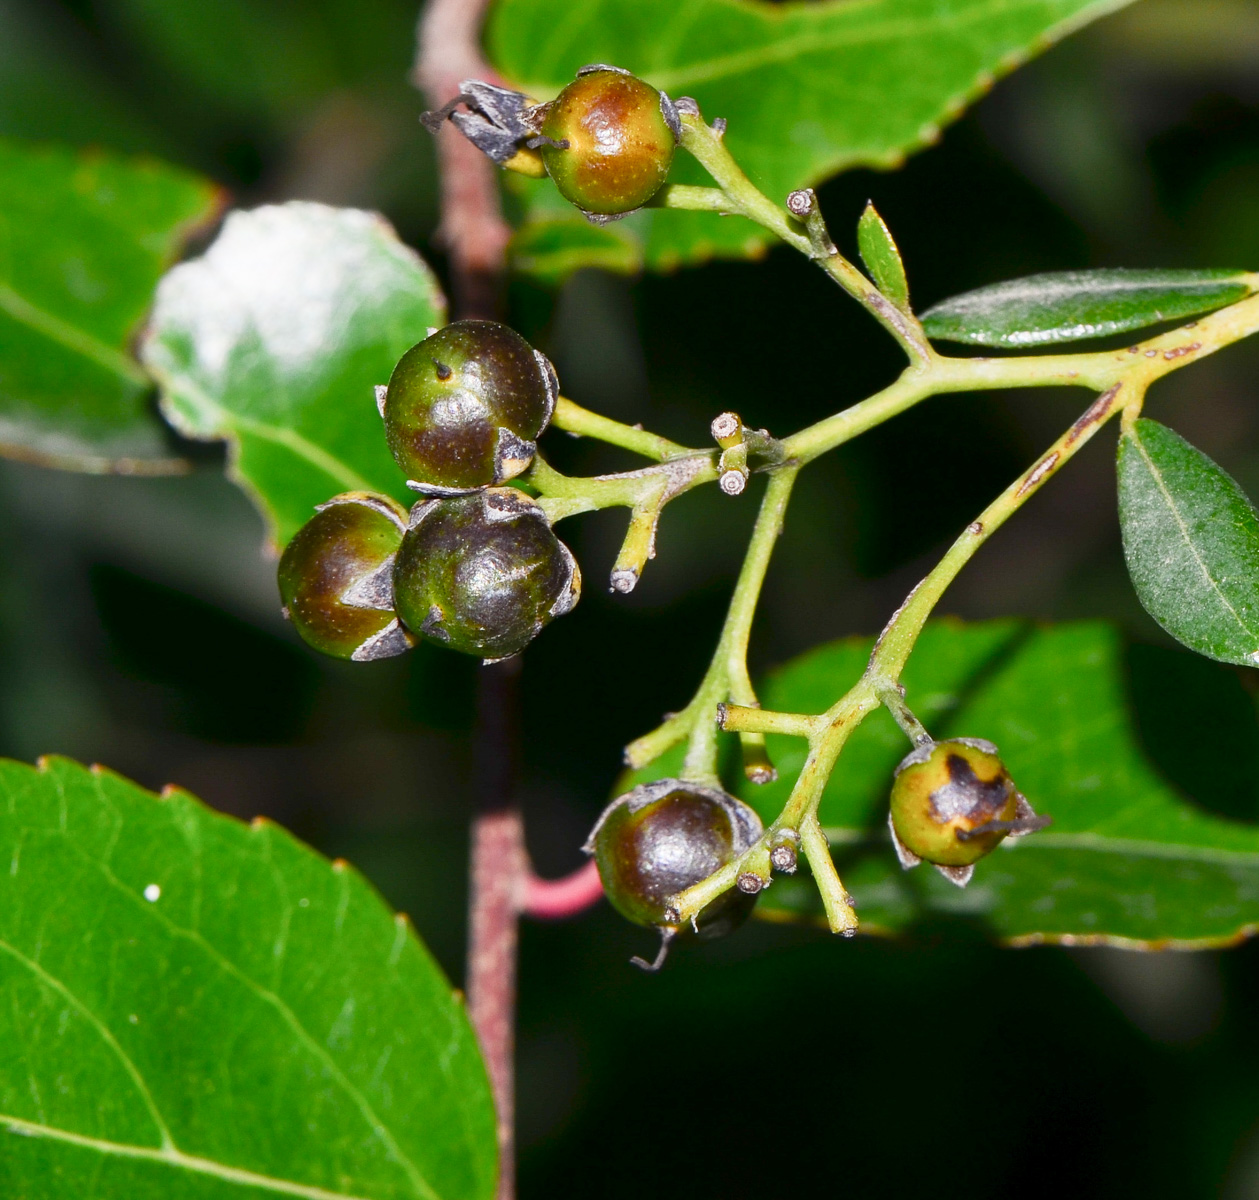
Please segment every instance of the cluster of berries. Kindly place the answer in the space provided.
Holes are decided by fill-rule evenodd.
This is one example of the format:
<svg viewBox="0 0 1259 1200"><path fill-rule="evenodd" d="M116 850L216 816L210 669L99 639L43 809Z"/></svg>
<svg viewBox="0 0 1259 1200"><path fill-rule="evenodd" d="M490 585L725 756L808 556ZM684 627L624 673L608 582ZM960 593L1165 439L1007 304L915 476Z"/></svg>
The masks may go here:
<svg viewBox="0 0 1259 1200"><path fill-rule="evenodd" d="M280 563L279 580L286 611L305 640L327 654L362 661L402 653L423 636L491 660L516 654L553 618L570 610L579 597L580 576L572 555L553 533L542 510L520 489L501 486L528 468L555 407L559 387L551 363L513 331L493 322L463 321L437 331L405 354L377 398L390 451L422 499L408 512L386 496L351 492L328 501L290 543ZM510 169L553 180L561 194L595 223L617 218L646 204L664 184L682 128L678 110L692 111L693 101L677 102L619 67L586 66L553 102L539 105L518 91L466 80L454 101L424 119L434 131L448 118L492 159ZM587 842L609 901L627 920L659 930L662 944L654 963L633 960L648 971L660 968L672 940L679 935L723 936L744 922L773 871L796 869L795 842L788 831L768 849L759 871L748 871L688 923L673 906L678 895L747 853L763 838L762 821L751 807L720 789L673 778L634 787L605 808ZM905 869L927 860L959 887L969 882L975 863L1005 839L1043 827L990 743L966 738L920 744L897 768L888 815L893 844Z"/></svg>
<svg viewBox="0 0 1259 1200"><path fill-rule="evenodd" d="M683 925L672 907L676 896L750 850L762 835L762 822L752 808L725 792L672 778L638 786L612 802L599 818L584 848L596 861L604 891L612 905L631 922L657 928L662 936L661 952L654 963L633 960L645 969L659 969L671 941L681 933L716 938L734 930L748 917L768 879L751 871L699 913L693 925ZM900 763L892 788L889 823L896 852L906 870L925 860L960 887L968 883L976 863L1005 839L1042 829L1049 819L1037 816L1016 788L994 745L977 738L925 742ZM797 867L793 841L783 838L767 857L772 868L789 873Z"/></svg>
<svg viewBox="0 0 1259 1200"><path fill-rule="evenodd" d="M534 458L537 438L550 422L559 391L552 364L513 330L492 321L460 321L435 331L403 355L377 399L389 448L411 487L422 496L409 512L387 496L360 492L342 494L323 504L288 544L279 563L278 581L285 612L307 644L334 657L364 662L403 653L423 637L492 661L519 653L550 620L571 610L580 596L580 573L570 550L556 537L540 507L521 489L500 486L526 470Z"/></svg>

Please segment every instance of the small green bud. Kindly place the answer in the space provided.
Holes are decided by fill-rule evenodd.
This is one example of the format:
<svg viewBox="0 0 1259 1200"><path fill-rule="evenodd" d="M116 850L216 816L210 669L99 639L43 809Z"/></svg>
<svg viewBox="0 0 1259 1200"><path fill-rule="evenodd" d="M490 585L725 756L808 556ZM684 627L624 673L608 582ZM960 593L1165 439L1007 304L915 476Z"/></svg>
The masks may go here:
<svg viewBox="0 0 1259 1200"><path fill-rule="evenodd" d="M415 490L441 495L502 483L525 471L536 453L536 439L550 422L559 386L550 362L514 330L495 321L457 321L438 330L403 354L378 400L391 453Z"/></svg>
<svg viewBox="0 0 1259 1200"><path fill-rule="evenodd" d="M398 552L393 577L397 610L405 626L456 650L493 660L520 652L550 620L571 610L580 596L580 573L571 552L553 533L542 510L517 488L492 488L457 497L420 501L411 512L411 525Z"/></svg>
<svg viewBox="0 0 1259 1200"><path fill-rule="evenodd" d="M304 641L317 650L337 658L366 661L404 653L415 641L399 624L393 606L392 581L393 563L406 529L407 511L386 496L354 491L335 497L317 508L315 516L302 527L285 548L278 567L278 583L285 612Z"/></svg>
<svg viewBox="0 0 1259 1200"><path fill-rule="evenodd" d="M596 65L584 68L546 109L541 128L543 139L541 151L545 167L561 194L585 213L598 217L612 217L627 214L649 201L665 182L682 131L677 111L668 97L638 78L618 68Z"/></svg>
<svg viewBox="0 0 1259 1200"><path fill-rule="evenodd" d="M703 938L723 937L748 918L757 896L746 884L725 891L698 915L694 929L682 927L668 906L670 898L704 879L752 847L763 831L759 816L748 805L723 791L670 778L643 784L614 800L603 812L583 848L595 858L606 896L615 909L633 923L659 928L668 940L677 933L697 932Z"/></svg>
<svg viewBox="0 0 1259 1200"><path fill-rule="evenodd" d="M981 739L962 738L922 744L898 765L891 795L889 822L900 861L906 869L924 860L935 865L948 878L962 887L969 881L975 863L994 849L1006 836L1019 836L1044 826L1049 820L1037 817L1026 800L1016 789L994 745Z"/></svg>

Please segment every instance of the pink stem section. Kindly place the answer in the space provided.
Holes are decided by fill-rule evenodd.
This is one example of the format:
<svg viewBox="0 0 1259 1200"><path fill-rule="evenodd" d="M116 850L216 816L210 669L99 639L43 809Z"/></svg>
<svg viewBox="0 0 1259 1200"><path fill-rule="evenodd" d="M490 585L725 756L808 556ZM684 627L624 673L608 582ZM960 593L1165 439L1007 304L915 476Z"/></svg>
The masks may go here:
<svg viewBox="0 0 1259 1200"><path fill-rule="evenodd" d="M557 880L546 880L529 873L525 880L521 911L530 917L543 920L560 920L579 914L598 902L604 894L596 865L593 860L571 874Z"/></svg>

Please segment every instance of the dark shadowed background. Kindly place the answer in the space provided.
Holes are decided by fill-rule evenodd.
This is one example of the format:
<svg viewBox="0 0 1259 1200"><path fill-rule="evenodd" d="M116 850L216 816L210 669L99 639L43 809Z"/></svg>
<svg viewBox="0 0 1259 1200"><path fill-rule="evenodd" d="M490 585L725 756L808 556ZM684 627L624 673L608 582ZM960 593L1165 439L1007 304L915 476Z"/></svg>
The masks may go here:
<svg viewBox="0 0 1259 1200"><path fill-rule="evenodd" d="M964 923L941 924L898 943L755 925L728 942L682 952L654 979L626 965L651 939L602 908L568 925L524 929L520 1026L522 1196L800 1197L1259 1197L1259 946L1196 954L994 949ZM211 450L190 480L97 479L0 464L0 753L27 760L50 751L103 762L153 788L175 781L232 814L272 816L326 852L352 859L415 924L455 980L461 975L473 663L426 644L408 658L364 667L317 659L283 624L259 520ZM1259 267L1259 5L1253 0L1150 0L1085 32L1016 74L898 173L852 172L824 188L821 201L838 236L873 198L899 240L920 305L995 279L1046 269L1104 265ZM438 267L432 151L407 82L415 4L396 0L0 0L0 134L147 152L212 175L243 205L296 197L378 208ZM567 394L590 407L698 445L721 408L783 434L874 391L899 369L896 349L835 287L785 249L764 259L636 280L583 272L557 292L520 282L510 291L511 320L554 357ZM706 662L755 506L706 489L669 507L656 560L631 598L610 598L599 585L617 552L624 514L594 514L563 526L588 578L583 604L530 648L524 667L526 777L521 781L532 852L542 873L567 872L618 771L619 747L687 699ZM802 478L754 633L754 667L766 668L826 637L874 632L956 531L1085 405L1080 394L1036 393L938 398L830 456ZM1252 720L1256 677L1175 651L1135 603L1120 556L1106 435L987 547L942 606L964 616L1111 617L1130 633L1130 683L1148 749L1173 782L1213 810L1259 820L1259 734ZM1248 342L1159 384L1148 412L1173 424L1259 495L1259 345ZM590 472L624 462L615 452L549 434L546 448L561 469ZM1234 709L1190 716L1186 701L1207 674L1236 675Z"/></svg>

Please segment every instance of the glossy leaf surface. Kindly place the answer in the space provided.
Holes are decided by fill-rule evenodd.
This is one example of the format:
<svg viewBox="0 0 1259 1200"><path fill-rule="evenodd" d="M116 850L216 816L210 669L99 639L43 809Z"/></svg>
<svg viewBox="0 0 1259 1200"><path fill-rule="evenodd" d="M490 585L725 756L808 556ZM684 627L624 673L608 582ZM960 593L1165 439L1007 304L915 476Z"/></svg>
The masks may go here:
<svg viewBox="0 0 1259 1200"><path fill-rule="evenodd" d="M694 96L707 119L728 119L727 144L757 186L780 204L789 192L856 165L895 166L906 153L936 140L941 127L1015 65L1082 24L1122 6L1127 0L839 0L772 4L757 0L596 0L576 6L564 0L501 0L492 11L487 40L495 67L524 91L540 99L552 98L587 62L623 65L674 97ZM660 270L717 256L735 257L758 253L768 240L759 227L740 217L648 209L619 224L619 232L639 241L646 265ZM579 263L581 246L590 244L580 216L562 202L549 182L511 178L528 219L561 219L575 231L570 257ZM676 156L673 182L702 184L711 182L687 155Z"/></svg>
<svg viewBox="0 0 1259 1200"><path fill-rule="evenodd" d="M407 502L413 499L388 451L372 387L386 383L399 356L444 320L444 302L433 274L377 214L302 202L231 214L218 238L203 257L176 267L162 282L141 357L161 383L163 413L187 436L231 442L233 475L254 497L281 546L332 495L350 490L378 491Z"/></svg>
<svg viewBox="0 0 1259 1200"><path fill-rule="evenodd" d="M908 285L902 258L888 227L872 204L868 204L858 223L858 245L862 259L875 283L888 299L903 309L908 307Z"/></svg>
<svg viewBox="0 0 1259 1200"><path fill-rule="evenodd" d="M486 1076L462 1006L403 916L395 917L357 871L323 858L271 823L242 824L175 790L158 797L109 772L53 758L37 769L0 759L0 852L8 866L0 877L0 1045L0 1128L7 1130L0 1174L5 1195L40 1200L77 1196L214 1200L278 1196L380 1200L483 1198L494 1192L495 1124Z"/></svg>
<svg viewBox="0 0 1259 1200"><path fill-rule="evenodd" d="M1259 515L1235 480L1210 459L1169 428L1143 417L1120 442L1118 456L1119 506L1125 553L1131 578L1143 606L1167 632L1188 647L1211 658L1251 666L1259 664Z"/></svg>
<svg viewBox="0 0 1259 1200"><path fill-rule="evenodd" d="M189 231L215 217L221 200L214 186L184 171L150 161L0 140L0 453L69 469L149 471L173 468L171 447L151 403L152 384L130 350L161 274L177 256Z"/></svg>
<svg viewBox="0 0 1259 1200"><path fill-rule="evenodd" d="M958 889L925 864L905 873L896 862L887 833L887 801L892 772L909 745L885 711L876 712L855 732L825 792L820 812L836 862L866 932L899 932L943 915L966 918L1006 942L1097 942L1138 946L1227 944L1259 928L1259 825L1224 819L1181 796L1154 765L1138 737L1125 692L1124 650L1115 631L1097 622L1038 629L1012 620L971 625L947 621L929 624L904 673L908 701L936 737L973 736L995 741L1017 785L1038 812L1054 818L1050 829L1002 845L979 863L969 888ZM766 707L820 712L860 676L872 643L854 639L818 648L779 671L761 692ZM803 762L803 742L773 736L769 748L781 775L778 784L740 789L766 820L777 814ZM764 917L818 919L821 905L806 871L778 880L763 894L757 911Z"/></svg>
<svg viewBox="0 0 1259 1200"><path fill-rule="evenodd" d="M997 347L1016 348L1077 341L1139 330L1167 321L1179 320L1206 313L1243 299L1253 291L1256 277L1232 270L1164 270L1110 269L1044 273L988 286L945 300L922 315L924 330L933 339Z"/></svg>

